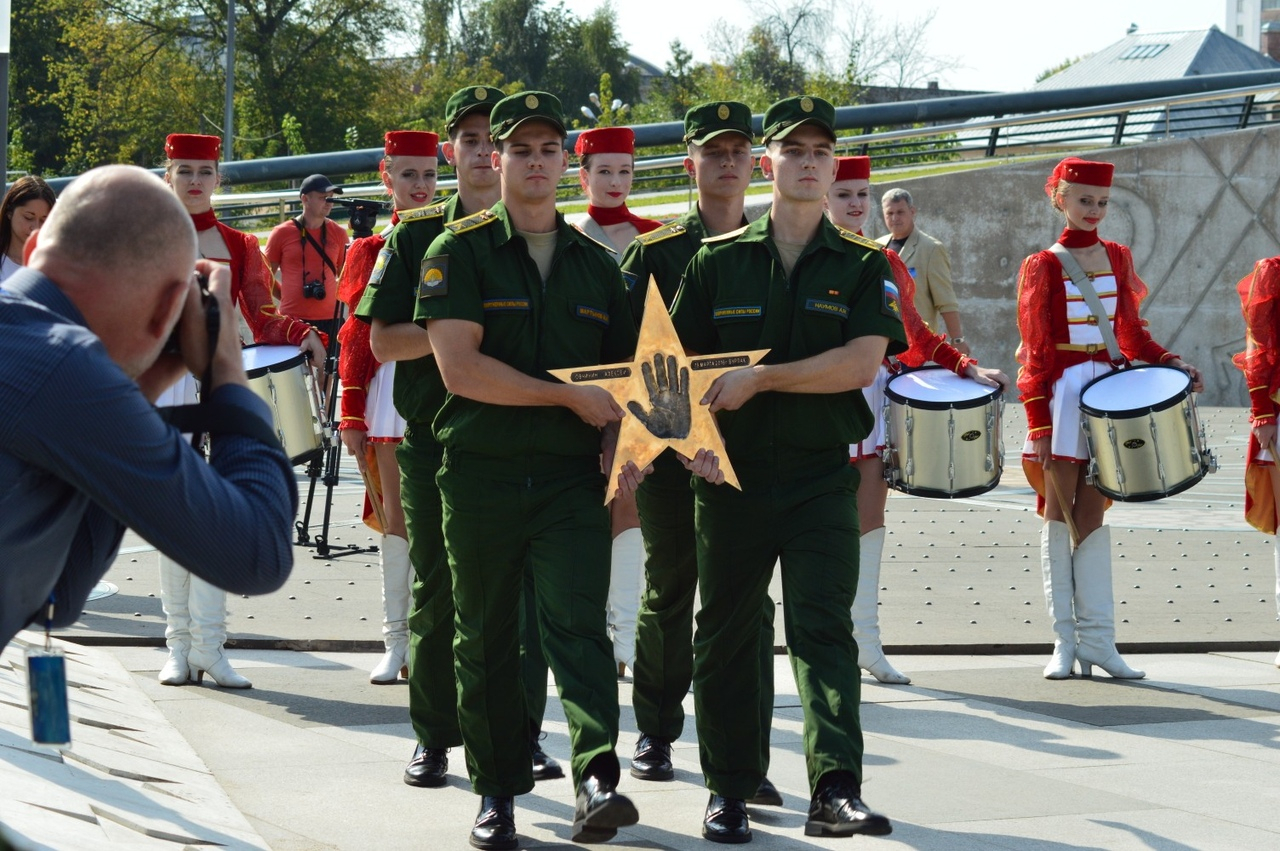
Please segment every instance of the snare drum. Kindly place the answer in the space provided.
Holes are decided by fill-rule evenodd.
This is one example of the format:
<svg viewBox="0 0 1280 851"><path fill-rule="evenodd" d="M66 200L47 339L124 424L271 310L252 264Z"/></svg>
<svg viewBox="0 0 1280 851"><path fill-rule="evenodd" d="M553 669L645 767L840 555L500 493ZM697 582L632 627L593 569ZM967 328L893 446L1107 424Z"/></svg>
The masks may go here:
<svg viewBox="0 0 1280 851"><path fill-rule="evenodd" d="M1180 493L1198 483L1206 473L1217 470L1216 458L1205 447L1204 431L1200 423L1191 390L1191 379L1185 371L1168 366L1146 365L1110 372L1087 383L1080 397L1081 422L1090 454L1087 481L1105 495L1117 501L1149 501Z"/></svg>
<svg viewBox="0 0 1280 851"><path fill-rule="evenodd" d="M265 401L271 411L273 426L286 453L295 465L309 460L322 446L321 409L314 380L305 355L294 346L252 345L242 349L243 363L252 390Z"/></svg>
<svg viewBox="0 0 1280 851"><path fill-rule="evenodd" d="M1001 387L990 387L935 366L905 372L889 380L885 392L885 477L892 488L914 495L948 499L975 496L993 489L999 482L1004 464L1001 437Z"/></svg>

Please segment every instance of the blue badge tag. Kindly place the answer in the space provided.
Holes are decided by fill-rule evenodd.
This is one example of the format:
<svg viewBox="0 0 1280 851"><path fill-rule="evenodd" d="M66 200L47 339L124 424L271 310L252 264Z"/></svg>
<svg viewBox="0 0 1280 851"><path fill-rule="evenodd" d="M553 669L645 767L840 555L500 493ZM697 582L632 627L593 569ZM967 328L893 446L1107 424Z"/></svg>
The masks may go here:
<svg viewBox="0 0 1280 851"><path fill-rule="evenodd" d="M37 744L63 746L70 744L70 733L65 660L60 649L50 647L38 648L34 647L27 651L26 658L28 673L30 718L33 742Z"/></svg>

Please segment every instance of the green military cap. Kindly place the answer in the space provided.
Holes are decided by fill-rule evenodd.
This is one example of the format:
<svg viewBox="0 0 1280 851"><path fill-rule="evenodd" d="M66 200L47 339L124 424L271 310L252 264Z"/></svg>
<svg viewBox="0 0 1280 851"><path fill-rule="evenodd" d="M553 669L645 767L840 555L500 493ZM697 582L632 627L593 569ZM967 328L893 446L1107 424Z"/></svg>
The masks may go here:
<svg viewBox="0 0 1280 851"><path fill-rule="evenodd" d="M519 125L529 120L542 120L554 125L563 137L567 135L561 101L554 95L539 91L524 91L504 98L497 103L490 114L491 138L496 141L505 139L511 135Z"/></svg>
<svg viewBox="0 0 1280 851"><path fill-rule="evenodd" d="M447 101L445 117L445 134L451 133L458 122L469 113L482 110L487 113L491 111L496 103L507 96L503 91L495 87L469 86L456 91Z"/></svg>
<svg viewBox="0 0 1280 851"><path fill-rule="evenodd" d="M812 123L829 133L834 141L836 137L835 126L835 108L830 102L820 97L800 96L781 100L771 105L766 111L764 117L764 139L765 145L775 139L783 139L795 128L806 123Z"/></svg>
<svg viewBox="0 0 1280 851"><path fill-rule="evenodd" d="M751 123L751 110L747 104L734 101L721 101L699 104L689 109L685 117L683 141L696 145L702 145L710 139L727 132L738 132L754 142L754 135Z"/></svg>

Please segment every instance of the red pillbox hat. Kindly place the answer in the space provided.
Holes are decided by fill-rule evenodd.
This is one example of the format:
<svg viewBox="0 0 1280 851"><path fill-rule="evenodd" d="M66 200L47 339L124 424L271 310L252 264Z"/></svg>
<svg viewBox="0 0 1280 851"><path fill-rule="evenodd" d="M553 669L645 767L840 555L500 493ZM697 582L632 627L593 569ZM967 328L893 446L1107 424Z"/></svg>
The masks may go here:
<svg viewBox="0 0 1280 851"><path fill-rule="evenodd" d="M849 156L837 158L837 166L836 181L859 179L870 180L871 165L869 156Z"/></svg>
<svg viewBox="0 0 1280 851"><path fill-rule="evenodd" d="M1056 165L1045 186L1046 193L1051 197L1055 194L1059 183L1064 180L1068 183L1102 187L1111 187L1115 164L1098 161L1090 161L1075 157L1070 157L1063 160Z"/></svg>
<svg viewBox="0 0 1280 851"><path fill-rule="evenodd" d="M614 153L634 155L635 134L630 127L608 127L585 130L578 135L575 145L575 154L580 157L584 155Z"/></svg>
<svg viewBox="0 0 1280 851"><path fill-rule="evenodd" d="M171 134L166 137L165 148L165 154L170 159L206 160L219 161L221 154L221 138L216 136L196 134Z"/></svg>
<svg viewBox="0 0 1280 851"><path fill-rule="evenodd" d="M439 138L436 133L421 131L388 131L385 135L384 153L389 156L417 156L436 157Z"/></svg>

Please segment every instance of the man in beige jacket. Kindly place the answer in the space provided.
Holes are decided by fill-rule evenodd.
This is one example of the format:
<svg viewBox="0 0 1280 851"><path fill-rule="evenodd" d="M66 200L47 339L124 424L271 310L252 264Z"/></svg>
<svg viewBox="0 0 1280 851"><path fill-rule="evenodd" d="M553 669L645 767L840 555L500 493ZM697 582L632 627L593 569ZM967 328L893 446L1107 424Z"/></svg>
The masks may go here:
<svg viewBox="0 0 1280 851"><path fill-rule="evenodd" d="M909 191L896 187L882 195L882 212L889 234L879 237L878 241L898 253L916 282L915 305L921 317L932 330L943 330L938 328L940 316L951 345L965 355L971 354L970 348L964 339L956 296L952 287L950 261L945 246L938 240L915 227L915 209Z"/></svg>

